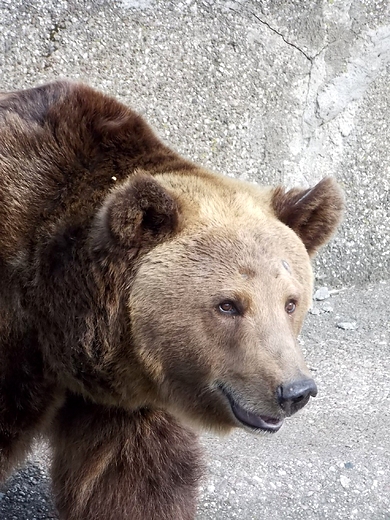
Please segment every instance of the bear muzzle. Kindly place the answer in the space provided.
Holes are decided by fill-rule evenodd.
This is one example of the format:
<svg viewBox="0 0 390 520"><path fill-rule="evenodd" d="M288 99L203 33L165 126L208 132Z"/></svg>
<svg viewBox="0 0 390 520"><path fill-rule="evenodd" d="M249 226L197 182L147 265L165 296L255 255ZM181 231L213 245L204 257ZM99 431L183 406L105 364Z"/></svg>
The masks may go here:
<svg viewBox="0 0 390 520"><path fill-rule="evenodd" d="M226 385L220 384L218 386L220 390L229 403L232 412L235 418L243 427L252 431L264 431L274 433L280 429L284 422L284 418L292 415L305 406L311 398L317 396L317 387L313 379L309 378L303 378L280 385L276 391L276 399L280 413L276 412L272 415L264 414L259 414L240 402L234 394Z"/></svg>

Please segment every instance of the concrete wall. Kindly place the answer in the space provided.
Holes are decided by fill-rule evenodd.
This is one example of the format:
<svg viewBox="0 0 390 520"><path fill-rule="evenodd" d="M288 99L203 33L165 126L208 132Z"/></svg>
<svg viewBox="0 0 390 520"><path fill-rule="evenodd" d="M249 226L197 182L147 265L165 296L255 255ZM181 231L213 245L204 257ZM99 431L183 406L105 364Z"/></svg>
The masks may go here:
<svg viewBox="0 0 390 520"><path fill-rule="evenodd" d="M0 0L0 90L22 88L60 77L80 79L118 97L144 114L164 139L185 155L215 170L261 183L311 184L328 175L336 176L345 188L348 206L346 220L336 238L317 260L318 284L349 285L390 278L390 159L389 155L390 87L390 3L386 0L243 0L239 1L207 0L98 0L81 2L77 0Z"/></svg>

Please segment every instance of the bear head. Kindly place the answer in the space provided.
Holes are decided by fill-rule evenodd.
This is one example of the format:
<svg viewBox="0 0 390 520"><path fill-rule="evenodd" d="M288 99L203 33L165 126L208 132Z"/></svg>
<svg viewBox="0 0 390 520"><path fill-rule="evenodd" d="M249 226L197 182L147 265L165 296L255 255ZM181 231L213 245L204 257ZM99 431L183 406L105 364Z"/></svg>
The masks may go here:
<svg viewBox="0 0 390 520"><path fill-rule="evenodd" d="M343 208L343 197L335 180L327 178L311 189L260 188L255 185L202 172L195 175L175 172L151 176L140 170L107 197L94 222L92 246L96 260L109 272L121 266L121 283L125 291L129 326L128 353L132 360L131 369L124 368L125 360L121 359L116 374L122 374L121 386L127 389L128 407L143 406L164 408L186 422L221 431L239 426L253 432L278 430L286 417L303 407L317 391L296 340L311 302L312 288L311 256L330 239L340 219Z"/></svg>

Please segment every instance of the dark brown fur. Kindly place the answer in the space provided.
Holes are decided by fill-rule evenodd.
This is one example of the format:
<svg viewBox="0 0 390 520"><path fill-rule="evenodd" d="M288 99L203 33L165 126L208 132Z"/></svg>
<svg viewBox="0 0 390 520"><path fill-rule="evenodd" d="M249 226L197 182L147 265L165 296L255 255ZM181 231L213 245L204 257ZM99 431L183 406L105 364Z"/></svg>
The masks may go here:
<svg viewBox="0 0 390 520"><path fill-rule="evenodd" d="M169 414L145 409L129 413L86 402L81 398L71 397L57 416L53 430L52 441L56 452L53 465L54 489L58 498L58 507L65 519L74 520L89 518L99 520L115 520L120 519L145 520L178 519L191 520L195 513L196 486L201 475L199 463L199 449L195 434L180 427Z"/></svg>
<svg viewBox="0 0 390 520"><path fill-rule="evenodd" d="M309 192L261 189L214 175L187 161L161 143L141 117L118 102L83 85L59 82L29 90L0 96L0 481L5 479L15 465L25 457L36 434L47 434L53 445L53 482L61 518L68 520L189 520L194 517L196 490L202 467L195 435L183 425L186 421L222 430L240 426L219 386L222 381L253 412L284 418L275 396L277 385L308 373L295 341L310 301L311 277L309 257L331 236L341 215L342 198L335 182L329 179ZM227 318L216 311L224 290L242 302L242 316ZM293 317L286 317L284 303L292 291L300 306ZM281 260L290 262L291 270L283 269Z"/></svg>

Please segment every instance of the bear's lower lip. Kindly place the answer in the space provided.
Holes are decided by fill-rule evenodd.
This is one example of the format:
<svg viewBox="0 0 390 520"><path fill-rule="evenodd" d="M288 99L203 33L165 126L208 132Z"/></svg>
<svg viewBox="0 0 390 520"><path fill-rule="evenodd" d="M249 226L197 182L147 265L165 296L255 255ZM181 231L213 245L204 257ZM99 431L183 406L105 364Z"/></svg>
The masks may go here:
<svg viewBox="0 0 390 520"><path fill-rule="evenodd" d="M242 425L255 431L260 430L274 433L278 431L281 427L283 425L284 419L265 415L257 415L243 408L221 384L219 387L229 402L232 411L235 417Z"/></svg>

